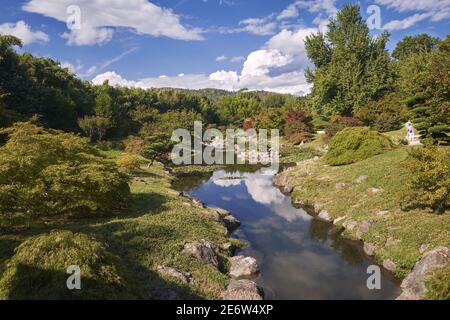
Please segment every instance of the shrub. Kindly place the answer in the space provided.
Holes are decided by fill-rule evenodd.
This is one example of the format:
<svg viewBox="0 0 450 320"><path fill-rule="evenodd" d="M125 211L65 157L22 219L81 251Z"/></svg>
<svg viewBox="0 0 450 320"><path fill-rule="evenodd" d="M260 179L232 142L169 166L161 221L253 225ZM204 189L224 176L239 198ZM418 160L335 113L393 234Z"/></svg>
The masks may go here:
<svg viewBox="0 0 450 320"><path fill-rule="evenodd" d="M405 164L410 175L404 191L404 203L408 205L432 208L435 212L442 213L450 206L450 150L440 147L428 145L422 148L415 148L411 150Z"/></svg>
<svg viewBox="0 0 450 320"><path fill-rule="evenodd" d="M296 133L288 137L289 142L290 142L294 145L299 145L299 144L308 142L308 141L312 140L313 136L311 133L305 132L298 132L300 133Z"/></svg>
<svg viewBox="0 0 450 320"><path fill-rule="evenodd" d="M143 151L147 146L147 144L145 140L139 137L133 136L129 136L122 142L124 147L124 149L126 152L139 154L143 152Z"/></svg>
<svg viewBox="0 0 450 320"><path fill-rule="evenodd" d="M329 151L325 157L326 163L330 165L343 165L352 163L363 160L382 153L393 148L392 142L386 137L375 131L373 131L365 127L359 127L355 128L346 128L335 135L330 141Z"/></svg>
<svg viewBox="0 0 450 320"><path fill-rule="evenodd" d="M119 169L120 170L127 173L132 173L138 171L140 168L141 161L139 157L130 155L125 155L117 160L116 163Z"/></svg>
<svg viewBox="0 0 450 320"><path fill-rule="evenodd" d="M87 139L72 134L51 130L47 130L29 123L16 123L13 127L0 131L8 134L8 139L5 145L0 148L0 214L7 215L19 213L31 216L43 216L68 215L79 217L84 216L105 214L121 210L127 206L130 195L127 177L118 171L116 165L99 154L95 148L90 146Z"/></svg>
<svg viewBox="0 0 450 320"><path fill-rule="evenodd" d="M108 252L104 244L88 237L87 235L79 233L75 234L69 231L55 231L50 233L31 238L22 243L16 250L15 254L7 264L0 281L0 299L126 299L137 298L130 287L133 282L130 278L118 257ZM66 283L68 277L67 268L74 265L79 266L81 273L81 290L68 290Z"/></svg>
<svg viewBox="0 0 450 320"><path fill-rule="evenodd" d="M284 134L288 137L301 133L307 133L312 132L311 116L307 114L304 110L300 109L289 109L286 114L285 119L285 123Z"/></svg>
<svg viewBox="0 0 450 320"><path fill-rule="evenodd" d="M365 106L358 110L357 117L367 125L380 132L386 132L400 129L402 125L406 120L408 111L406 107L399 102L397 97L393 95L389 95L381 100L375 101L371 101Z"/></svg>
<svg viewBox="0 0 450 320"><path fill-rule="evenodd" d="M326 135L330 138L340 131L348 127L354 127L363 126L363 124L359 119L352 117L337 116L333 116L330 122L326 128Z"/></svg>
<svg viewBox="0 0 450 320"><path fill-rule="evenodd" d="M111 126L111 121L107 118L96 116L86 116L78 120L78 124L81 129L91 140L102 140L105 136L107 131Z"/></svg>

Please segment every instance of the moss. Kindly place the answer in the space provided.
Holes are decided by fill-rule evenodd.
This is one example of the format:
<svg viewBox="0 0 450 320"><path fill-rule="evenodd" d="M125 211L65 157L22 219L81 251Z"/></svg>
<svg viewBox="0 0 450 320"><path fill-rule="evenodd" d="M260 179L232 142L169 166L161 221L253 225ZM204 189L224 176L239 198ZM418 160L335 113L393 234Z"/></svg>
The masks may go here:
<svg viewBox="0 0 450 320"><path fill-rule="evenodd" d="M125 272L125 268L118 257L108 252L104 244L80 233L76 234L69 231L57 231L31 238L23 242L17 249L15 254L7 264L0 281L0 297L6 299L102 299L137 298L137 290L133 290L130 278ZM82 286L81 290L67 290L66 281L69 276L66 272L68 267L73 265L79 266L81 271L81 278Z"/></svg>
<svg viewBox="0 0 450 320"><path fill-rule="evenodd" d="M375 131L361 127L352 127L350 128L346 128L338 133L331 139L329 152L327 154L324 159L327 164L335 166L349 164L364 160L392 149L393 145L389 138L386 137Z"/></svg>

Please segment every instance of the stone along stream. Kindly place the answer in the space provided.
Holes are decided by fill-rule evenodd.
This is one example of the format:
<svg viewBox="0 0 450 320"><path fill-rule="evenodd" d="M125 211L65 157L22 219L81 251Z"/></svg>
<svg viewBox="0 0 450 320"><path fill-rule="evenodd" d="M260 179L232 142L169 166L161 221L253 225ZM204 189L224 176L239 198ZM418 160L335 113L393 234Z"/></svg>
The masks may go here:
<svg viewBox="0 0 450 320"><path fill-rule="evenodd" d="M369 290L366 284L368 277L367 268L375 263L362 252L361 244L342 238L332 224L315 219L303 210L292 207L291 198L283 194L276 187L272 186L272 180L276 172L265 169L251 170L234 169L218 170L208 177L183 177L174 185L179 191L183 191L200 200L207 206L226 209L242 222L242 226L232 235L247 243L247 247L235 253L256 258L262 271L256 282L264 289L266 299L395 299L400 293L399 283L386 272L381 273L381 290Z"/></svg>

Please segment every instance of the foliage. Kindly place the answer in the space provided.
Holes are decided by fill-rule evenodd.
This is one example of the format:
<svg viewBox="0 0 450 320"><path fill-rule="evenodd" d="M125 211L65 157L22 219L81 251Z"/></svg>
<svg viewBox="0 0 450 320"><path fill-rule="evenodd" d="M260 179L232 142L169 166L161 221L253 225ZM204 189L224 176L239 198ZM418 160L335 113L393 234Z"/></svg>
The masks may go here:
<svg viewBox="0 0 450 320"><path fill-rule="evenodd" d="M409 180L405 187L405 192L404 203L413 206L427 207L432 208L435 212L442 213L450 206L450 150L442 147L432 146L428 146L423 148L415 148L410 151L408 159L404 162L409 174Z"/></svg>
<svg viewBox="0 0 450 320"><path fill-rule="evenodd" d="M332 137L337 133L342 130L348 127L354 127L363 126L363 124L359 119L352 117L348 117L336 115L332 117L325 130L327 137L331 138Z"/></svg>
<svg viewBox="0 0 450 320"><path fill-rule="evenodd" d="M350 128L346 128L335 135L330 141L329 151L324 159L327 164L335 166L348 164L360 161L382 153L393 148L392 142L386 137L376 132L364 127L354 127Z"/></svg>
<svg viewBox="0 0 450 320"><path fill-rule="evenodd" d="M284 125L284 114L285 114L284 110L277 108L269 108L265 109L258 114L256 118L256 129L264 129L269 130L274 129L278 129L282 132Z"/></svg>
<svg viewBox="0 0 450 320"><path fill-rule="evenodd" d="M7 216L19 213L29 216L53 216L64 215L79 216L109 214L123 208L127 205L130 192L126 177L118 172L116 166L99 155L97 151L89 145L87 140L73 134L46 130L30 123L16 123L13 127L3 130L9 137L6 144L0 148L0 214Z"/></svg>
<svg viewBox="0 0 450 320"><path fill-rule="evenodd" d="M0 279L0 299L130 299L138 297L136 290L132 290L133 281L118 257L108 252L104 244L81 233L73 233L69 231L55 231L50 233L31 238L22 243L16 250L15 254L8 263L5 271ZM67 268L73 265L79 266L81 271L81 280L82 290L67 290L66 283L68 277Z"/></svg>
<svg viewBox="0 0 450 320"><path fill-rule="evenodd" d="M359 5L347 5L328 23L328 30L326 34L319 33L306 38L305 45L308 56L315 66L313 70L309 69L306 73L307 80L313 84L311 99L312 106L320 113L327 115L337 114L349 116L356 112L370 100L377 100L392 91L394 77L389 54L384 50L389 37L386 32L375 38L371 37L366 22L361 18Z"/></svg>
<svg viewBox="0 0 450 320"><path fill-rule="evenodd" d="M116 163L120 171L122 171L126 173L132 173L138 171L140 168L141 160L139 157L132 155L127 155L120 157L116 162Z"/></svg>
<svg viewBox="0 0 450 320"><path fill-rule="evenodd" d="M397 130L402 127L403 123L406 122L408 112L407 108L400 103L395 95L389 95L378 101L371 101L365 106L360 109L356 115L366 125L371 127L371 128L380 132L388 132Z"/></svg>
<svg viewBox="0 0 450 320"><path fill-rule="evenodd" d="M146 141L143 138L134 136L130 136L123 140L122 143L126 152L139 154L144 150L147 145Z"/></svg>
<svg viewBox="0 0 450 320"><path fill-rule="evenodd" d="M312 140L314 136L311 133L307 132L296 132L298 133L291 134L288 138L289 142L293 144L294 145L298 145L302 143L305 143Z"/></svg>
<svg viewBox="0 0 450 320"><path fill-rule="evenodd" d="M110 128L111 124L110 119L98 116L86 116L78 120L78 125L83 131L92 141L99 140L103 140L105 136L108 129Z"/></svg>
<svg viewBox="0 0 450 320"><path fill-rule="evenodd" d="M285 125L284 130L285 136L289 137L295 134L302 133L312 133L312 118L305 110L299 109L289 109L286 114L284 120Z"/></svg>
<svg viewBox="0 0 450 320"><path fill-rule="evenodd" d="M399 70L400 76L398 82L399 91L403 98L406 105L410 111L412 120L423 139L429 140L435 143L450 143L450 44L450 35L446 39L439 43L438 49L410 56L400 63Z"/></svg>
<svg viewBox="0 0 450 320"><path fill-rule="evenodd" d="M436 48L436 46L439 40L430 36L427 34L421 34L414 36L405 36L402 40L398 42L392 54L393 57L398 60L402 60L407 58L412 55L424 52L428 52Z"/></svg>

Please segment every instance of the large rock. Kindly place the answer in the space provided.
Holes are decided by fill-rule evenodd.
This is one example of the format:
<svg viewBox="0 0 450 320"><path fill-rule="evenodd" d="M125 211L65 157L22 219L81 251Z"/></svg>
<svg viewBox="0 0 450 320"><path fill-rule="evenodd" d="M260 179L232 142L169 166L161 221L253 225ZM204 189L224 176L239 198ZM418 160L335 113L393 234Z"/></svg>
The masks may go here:
<svg viewBox="0 0 450 320"><path fill-rule="evenodd" d="M322 220L330 222L331 221L332 221L331 215L327 211L323 210L318 214L318 218Z"/></svg>
<svg viewBox="0 0 450 320"><path fill-rule="evenodd" d="M396 271L396 267L395 263L391 260L390 259L387 259L383 260L383 267L389 271L394 273Z"/></svg>
<svg viewBox="0 0 450 320"><path fill-rule="evenodd" d="M190 243L186 243L183 248L183 252L186 252L191 254L197 258L200 261L207 264L210 264L218 268L219 266L219 259L214 246L208 241L202 240L201 244L196 242Z"/></svg>
<svg viewBox="0 0 450 320"><path fill-rule="evenodd" d="M287 176L287 171L283 172L283 173L276 175L273 181L273 185L279 188L283 193L290 194L293 190L294 186L291 185L291 178L288 174Z"/></svg>
<svg viewBox="0 0 450 320"><path fill-rule="evenodd" d="M424 298L427 290L424 282L428 276L432 274L436 269L446 267L450 262L450 249L446 247L439 247L425 254L420 261L418 261L412 271L406 276L401 285L403 292L398 298L400 300L419 300Z"/></svg>
<svg viewBox="0 0 450 320"><path fill-rule="evenodd" d="M173 268L164 266L158 266L157 268L157 272L162 275L165 275L176 278L183 282L184 283L188 284L192 282L192 276L188 273L182 273Z"/></svg>
<svg viewBox="0 0 450 320"><path fill-rule="evenodd" d="M229 233L231 233L235 231L240 227L241 223L238 219L231 215L227 215L229 216L221 217L220 219L222 223L226 228Z"/></svg>
<svg viewBox="0 0 450 320"><path fill-rule="evenodd" d="M229 284L226 291L222 293L222 298L225 300L263 300L264 296L263 290L257 286L255 282L248 280L238 280L232 279Z"/></svg>
<svg viewBox="0 0 450 320"><path fill-rule="evenodd" d="M250 257L238 256L230 258L231 266L229 274L232 278L237 279L246 279L254 277L259 273L259 267L255 258Z"/></svg>

